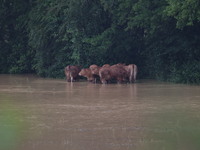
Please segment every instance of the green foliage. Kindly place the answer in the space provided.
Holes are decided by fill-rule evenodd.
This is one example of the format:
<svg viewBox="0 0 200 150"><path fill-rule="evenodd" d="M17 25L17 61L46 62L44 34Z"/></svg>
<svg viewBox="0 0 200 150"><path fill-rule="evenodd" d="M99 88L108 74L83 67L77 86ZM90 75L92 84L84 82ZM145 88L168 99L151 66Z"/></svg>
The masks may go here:
<svg viewBox="0 0 200 150"><path fill-rule="evenodd" d="M26 31L26 23L28 18L27 14L29 6L29 2L24 0L18 0L14 1L10 0L3 1L5 0L1 1L0 10L0 42L0 49L1 47L0 56L0 72L3 73L28 73L32 72L31 63L34 56L30 47L27 46L27 35L25 29Z"/></svg>
<svg viewBox="0 0 200 150"><path fill-rule="evenodd" d="M170 16L174 17L177 21L176 27L177 25L177 27L182 29L185 26L189 26L194 25L195 22L199 22L200 20L200 1L198 0L175 0L177 1L171 0L167 0L167 1L169 5L166 9L166 13Z"/></svg>

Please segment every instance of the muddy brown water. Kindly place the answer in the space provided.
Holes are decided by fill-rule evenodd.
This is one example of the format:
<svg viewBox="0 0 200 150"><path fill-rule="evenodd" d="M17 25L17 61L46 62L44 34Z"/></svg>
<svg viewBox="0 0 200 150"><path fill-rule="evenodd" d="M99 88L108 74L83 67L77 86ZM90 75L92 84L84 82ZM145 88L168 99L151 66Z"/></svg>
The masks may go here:
<svg viewBox="0 0 200 150"><path fill-rule="evenodd" d="M160 82L153 80L140 80L133 84L110 84L106 85L89 83L85 81L81 82L69 83L64 80L56 79L45 79L32 75L0 75L0 150L189 150L200 150L200 86L175 84Z"/></svg>

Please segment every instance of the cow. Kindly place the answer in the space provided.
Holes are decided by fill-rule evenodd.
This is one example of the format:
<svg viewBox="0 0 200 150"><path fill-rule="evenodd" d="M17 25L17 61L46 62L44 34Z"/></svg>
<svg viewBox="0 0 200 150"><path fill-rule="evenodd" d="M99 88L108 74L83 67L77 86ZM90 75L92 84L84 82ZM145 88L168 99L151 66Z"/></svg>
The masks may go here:
<svg viewBox="0 0 200 150"><path fill-rule="evenodd" d="M81 76L86 77L88 81L93 82L95 81L95 79L90 69L91 68L83 68L85 69L81 69L80 73L79 71L79 76Z"/></svg>
<svg viewBox="0 0 200 150"><path fill-rule="evenodd" d="M99 70L103 67L110 67L110 65L109 64L105 64L101 67L98 66L94 64L89 67L91 70L93 75L98 75L99 77Z"/></svg>
<svg viewBox="0 0 200 150"><path fill-rule="evenodd" d="M130 83L137 81L136 80L138 69L137 70L137 65L133 64L130 64L126 66L125 64L118 64L116 65L122 67L127 71L128 77L129 78L127 78Z"/></svg>
<svg viewBox="0 0 200 150"><path fill-rule="evenodd" d="M98 66L94 64L89 67L93 75L98 75L99 77L99 71L101 67Z"/></svg>
<svg viewBox="0 0 200 150"><path fill-rule="evenodd" d="M118 83L122 83L128 76L128 74L126 70L123 66L119 65L113 65L109 67L107 66L108 67L103 67L99 70L99 74L101 82L104 84L105 84L112 80L116 80Z"/></svg>
<svg viewBox="0 0 200 150"><path fill-rule="evenodd" d="M99 71L101 67L98 66L94 64L89 67L92 73L94 78L94 81L96 84L97 80L99 80Z"/></svg>
<svg viewBox="0 0 200 150"><path fill-rule="evenodd" d="M81 67L79 66L67 65L69 66L65 67L64 71L65 71L66 78L68 82L72 82L76 81L76 79L80 76L78 75L81 69Z"/></svg>

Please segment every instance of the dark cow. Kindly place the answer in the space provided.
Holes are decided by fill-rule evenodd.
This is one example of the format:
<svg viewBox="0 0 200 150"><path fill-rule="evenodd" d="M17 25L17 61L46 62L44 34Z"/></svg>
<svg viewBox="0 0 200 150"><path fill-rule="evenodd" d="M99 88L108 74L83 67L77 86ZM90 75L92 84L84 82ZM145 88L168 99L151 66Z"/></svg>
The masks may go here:
<svg viewBox="0 0 200 150"><path fill-rule="evenodd" d="M101 82L104 84L105 84L112 80L116 80L118 83L122 83L128 76L128 74L125 68L121 65L113 65L109 67L107 66L108 67L103 67L99 70L99 74Z"/></svg>
<svg viewBox="0 0 200 150"><path fill-rule="evenodd" d="M93 82L95 81L95 79L90 69L88 68L83 68L85 69L81 69L81 71L79 73L80 76L86 77L88 81Z"/></svg>
<svg viewBox="0 0 200 150"><path fill-rule="evenodd" d="M78 75L81 69L81 67L79 66L67 65L69 66L65 67L64 71L65 71L66 78L68 82L73 82L77 79L79 75Z"/></svg>

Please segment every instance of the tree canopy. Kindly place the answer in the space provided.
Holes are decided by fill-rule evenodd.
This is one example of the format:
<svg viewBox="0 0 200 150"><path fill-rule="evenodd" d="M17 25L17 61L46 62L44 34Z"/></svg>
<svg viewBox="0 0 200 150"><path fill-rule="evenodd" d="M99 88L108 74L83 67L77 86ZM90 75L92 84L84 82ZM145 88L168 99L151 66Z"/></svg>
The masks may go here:
<svg viewBox="0 0 200 150"><path fill-rule="evenodd" d="M1 0L0 9L0 73L35 73L41 76L45 77L64 78L64 70L65 65L76 64L86 67L92 64L102 65L107 63L112 64L119 63L134 64L138 65L140 78L154 78L162 80L183 83L200 83L200 4L199 0L44 0Z"/></svg>

